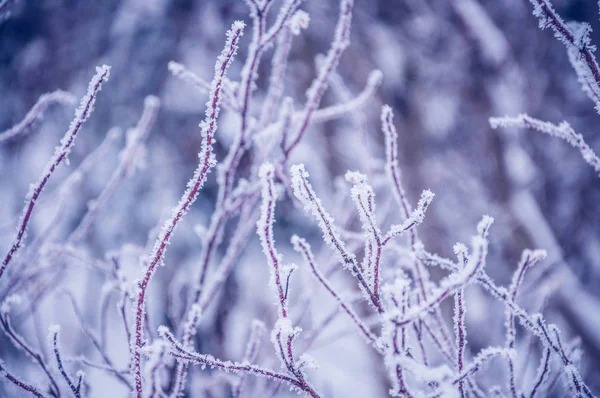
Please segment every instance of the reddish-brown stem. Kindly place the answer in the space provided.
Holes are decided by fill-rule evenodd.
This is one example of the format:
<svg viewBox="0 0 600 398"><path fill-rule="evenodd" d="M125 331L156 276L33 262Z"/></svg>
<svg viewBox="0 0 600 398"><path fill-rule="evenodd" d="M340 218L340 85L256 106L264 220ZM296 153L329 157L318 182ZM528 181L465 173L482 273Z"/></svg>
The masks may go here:
<svg viewBox="0 0 600 398"><path fill-rule="evenodd" d="M284 374L279 373L273 370L261 367L253 364L224 361L220 360L209 355L203 355L192 351L185 348L180 342L176 341L172 334L167 330L163 328L160 331L161 336L168 342L174 351L170 352L170 355L181 361L194 363L231 372L246 372L257 376L261 376L276 379L286 383L293 387L303 391L312 397L317 398L320 396L309 386L304 384L294 378Z"/></svg>
<svg viewBox="0 0 600 398"><path fill-rule="evenodd" d="M37 390L35 386L28 384L24 382L15 376L10 373L6 368L3 362L0 359L0 375L5 377L12 383L21 389L33 395L38 398L44 398L45 396Z"/></svg>
<svg viewBox="0 0 600 398"><path fill-rule="evenodd" d="M373 346L377 348L377 343L376 339L365 324L360 319L352 309L340 296L334 289L326 278L319 269L316 268L315 260L309 245L304 239L294 236L292 239L292 243L297 251L301 252L305 260L309 265L314 276L333 297L338 303L338 304L347 314L358 327L364 336Z"/></svg>
<svg viewBox="0 0 600 398"><path fill-rule="evenodd" d="M50 372L46 363L41 354L36 351L26 343L23 337L18 334L12 327L8 314L0 314L0 324L9 338L13 341L14 344L24 350L34 361L38 363L41 368L48 378L51 384L51 393L58 396L60 391L54 378Z"/></svg>
<svg viewBox="0 0 600 398"><path fill-rule="evenodd" d="M217 117L220 109L221 89L226 70L230 65L237 50L238 42L243 32L244 23L236 22L228 34L228 41L221 55L217 61L215 77L212 89L212 96L207 104L209 108L206 114L206 119L201 125L203 132L203 141L200 156L200 162L192 180L178 205L174 210L173 215L166 223L155 244L144 276L139 286L135 311L135 323L132 347L132 372L134 376L137 397L142 398L143 392L141 369L141 350L143 346L143 327L145 315L145 302L147 287L157 267L162 260L173 231L195 200L199 191L206 179L208 172L214 167L213 148L213 141L216 128Z"/></svg>
<svg viewBox="0 0 600 398"><path fill-rule="evenodd" d="M577 41L570 29L566 26L562 20L551 6L547 0L531 0L533 4L537 4L547 19L546 21L555 32L557 36L573 46L578 47L580 53L583 57L593 76L596 85L600 87L600 70L595 58L590 47L591 46L582 46L578 45Z"/></svg>
<svg viewBox="0 0 600 398"><path fill-rule="evenodd" d="M55 153L46 167L39 181L33 186L28 195L22 218L17 229L17 234L13 242L0 267L0 279L13 258L14 258L22 244L26 230L34 209L39 197L51 176L59 165L65 161L83 124L87 119L92 111L97 95L100 90L103 83L108 80L110 68L108 66L98 67L96 74L90 83L87 94L82 100L80 106L76 112L75 117Z"/></svg>

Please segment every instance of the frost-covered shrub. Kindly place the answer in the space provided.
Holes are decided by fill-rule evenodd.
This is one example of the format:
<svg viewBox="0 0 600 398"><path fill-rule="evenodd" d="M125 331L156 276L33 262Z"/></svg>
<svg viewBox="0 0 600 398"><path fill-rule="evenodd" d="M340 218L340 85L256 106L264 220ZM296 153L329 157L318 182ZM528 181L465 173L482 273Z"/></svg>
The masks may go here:
<svg viewBox="0 0 600 398"><path fill-rule="evenodd" d="M124 145L106 176L93 175L107 160L122 132L114 128L54 189L45 189L69 158L77 138L98 101L110 100L110 66L98 67L71 123L38 181L32 184L0 269L0 321L5 343L33 361L24 371L11 360L0 359L0 375L8 393L44 397L131 394L136 397L219 396L287 396L288 390L313 397L349 395L338 387L348 375L334 371L347 365L345 355L351 352L364 373L364 391L350 392L355 396L454 397L593 396L583 369L580 339L563 336L557 325L521 301L530 268L546 259L545 250L523 250L508 287L502 287L487 273L493 217L482 214L469 242L452 244L455 260L433 253L419 233L429 211L438 205L433 192L425 188L414 206L404 186L393 108L385 105L378 109L379 119L368 130L380 132L381 149L363 148L363 155L341 179L322 181L314 147L302 145L311 127L347 119L365 130L366 113L384 76L377 70L370 73L363 91L352 97L336 70L350 43L354 1L341 0L332 38L326 55L317 58L316 74L302 99L285 96L291 46L296 37L304 34L311 21L300 0L285 0L275 12L272 0L247 0L251 22L234 21L226 35L225 44L214 64L213 81L207 82L174 60L167 65L174 77L208 96L199 130L197 166L177 204L145 231L145 242L130 243L127 228L102 217L132 179L138 178L159 148L146 146L162 104L156 96L147 96L139 123L127 132ZM547 0L532 0L541 28L551 27L566 47L585 92L599 107L600 77L587 25L565 25ZM567 122L557 125L523 115L490 119L491 128L529 127L563 139L576 148L598 174L600 159ZM41 96L21 122L0 134L0 144L24 137L51 103L74 104L72 94L58 91ZM77 220L69 218L82 183L92 175L105 181ZM227 291L236 270L248 256L251 270L239 273L236 280L250 292L247 300L234 300ZM91 237L102 222L122 229L109 250ZM185 244L200 247L191 260L165 255L170 244L190 234ZM51 198L56 208L44 228L28 239L26 234L39 211L47 210ZM465 0L454 10L479 28L481 8ZM467 313L482 310L493 331L470 328ZM227 76L238 60L244 34L249 37L239 81ZM206 225L184 226L196 202L201 202ZM240 320L229 336L222 329L228 325L220 320L234 305ZM46 333L42 318L48 307L58 310ZM317 352L328 340L343 341L324 357ZM274 47L267 76L261 81L264 57ZM351 131L346 138L348 146L362 141L361 131ZM324 106L329 87L343 101ZM147 210L139 192L130 192L136 208ZM286 227L276 232L276 220L284 220ZM160 290L151 284L161 272ZM213 195L201 197L201 191L208 187ZM475 348L468 337L477 336ZM144 175L155 178L152 168Z"/></svg>

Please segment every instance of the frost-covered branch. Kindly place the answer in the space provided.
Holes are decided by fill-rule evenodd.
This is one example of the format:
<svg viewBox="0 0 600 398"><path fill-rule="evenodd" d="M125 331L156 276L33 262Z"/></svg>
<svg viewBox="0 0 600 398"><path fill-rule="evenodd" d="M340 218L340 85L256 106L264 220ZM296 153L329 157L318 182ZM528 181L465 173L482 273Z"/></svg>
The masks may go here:
<svg viewBox="0 0 600 398"><path fill-rule="evenodd" d="M60 329L61 329L59 325L51 325L48 332L48 337L52 350L54 354L58 369L63 378L76 398L81 398L81 389L80 391L81 383L79 382L75 384L64 368L63 364L62 355L60 351L59 337ZM81 374L82 373L78 372L78 378L82 378Z"/></svg>
<svg viewBox="0 0 600 398"><path fill-rule="evenodd" d="M253 20L253 32L248 56L242 70L242 78L237 99L240 105L240 127L229 150L227 155L219 169L217 179L219 187L215 206L216 210L213 214L205 237L202 251L198 276L191 295L192 305L199 305L207 276L209 264L213 258L213 254L220 242L223 227L230 215L225 209L231 193L237 169L240 161L246 150L246 142L250 125L249 120L249 113L252 89L254 89L261 57L273 38L279 33L286 22L301 2L297 0L287 0L282 7L270 31L265 32L267 12L272 1L257 3L252 1L248 2ZM174 394L179 394L182 390L185 377L185 364L179 364L177 372L178 378ZM193 331L197 326L196 318L188 310L184 330ZM190 344L190 335L183 335L183 341L186 346Z"/></svg>
<svg viewBox="0 0 600 398"><path fill-rule="evenodd" d="M239 374L244 373L254 374L253 375L281 381L286 383L295 389L300 390L302 387L299 382L292 377L267 368L262 367L246 362L238 362L224 361L207 354L201 354L185 349L183 345L175 339L171 332L164 326L159 328L159 335L168 342L171 348L170 355L180 361L199 365L203 368L207 366L214 369L218 369ZM308 393L313 397L319 397L316 393L312 394Z"/></svg>
<svg viewBox="0 0 600 398"><path fill-rule="evenodd" d="M197 198L199 191L203 186L209 172L217 164L214 158L213 147L214 135L217 128L217 121L220 109L221 95L221 89L226 71L230 66L237 51L239 40L243 33L244 23L236 20L228 32L226 44L215 65L215 75L212 84L204 120L200 124L202 135L202 143L199 155L199 164L178 205L174 208L171 216L164 225L148 258L148 264L144 276L139 285L136 304L134 313L135 319L135 326L133 339L131 343L132 367L135 382L137 397L142 398L143 390L143 384L141 370L141 350L144 344L143 337L143 325L145 317L145 311L146 289L159 264L162 263L165 251L175 228Z"/></svg>
<svg viewBox="0 0 600 398"><path fill-rule="evenodd" d="M465 289L461 287L456 293L454 297L455 301L454 312L454 326L456 338L457 355L456 364L457 370L460 374L465 366L465 355L467 340L467 334L465 322L466 310L465 295L464 297ZM466 267L468 263L468 255L467 248L461 244L457 244L453 247L458 259L459 266ZM461 397L465 396L464 380L460 380L458 386Z"/></svg>
<svg viewBox="0 0 600 398"><path fill-rule="evenodd" d="M494 219L488 216L484 216L478 225L478 235L472 238L472 251L467 262L464 267L459 269L441 282L439 287L433 293L430 298L426 300L418 307L413 308L403 317L395 322L400 326L405 325L425 315L430 311L438 307L443 300L472 281L473 281L485 264L488 242L486 238L487 232Z"/></svg>
<svg viewBox="0 0 600 398"><path fill-rule="evenodd" d="M594 54L596 48L591 43L590 35L591 33L591 27L586 23L574 23L566 24L560 16L554 9L549 0L530 0L534 7L533 13L539 20L539 25L541 29L550 28L554 31L555 37L561 41L567 48L570 60L576 72L584 90L595 104L596 110L600 113L600 68Z"/></svg>
<svg viewBox="0 0 600 398"><path fill-rule="evenodd" d="M539 250L537 251L525 250L522 254L521 260L515 272L509 289L509 293L513 302L516 302L519 288L523 281L525 274L529 268L546 257L546 252ZM508 307L506 309L506 326L507 330L506 335L506 348L510 350L515 350L516 332L514 318L512 310ZM517 389L515 378L515 371L514 367L516 358L510 357L508 358L509 376L509 384L512 396L515 398L519 395Z"/></svg>
<svg viewBox="0 0 600 398"><path fill-rule="evenodd" d="M383 239L382 244L385 245L392 239L403 234L408 231L412 231L413 229L424 221L425 214L435 195L434 193L429 190L422 191L422 194L416 208L411 212L409 217L401 224L396 224L391 226L390 229Z"/></svg>
<svg viewBox="0 0 600 398"><path fill-rule="evenodd" d="M273 229L275 204L277 197L275 190L274 179L274 169L271 163L266 163L261 166L259 173L262 185L262 197L261 216L257 224L257 232L260 238L261 244L268 263L271 275L270 284L275 291L278 301L279 315L284 318L288 317L287 295L287 286L284 287L284 281L288 280L294 268L283 264L283 259L276 249L274 244Z"/></svg>
<svg viewBox="0 0 600 398"><path fill-rule="evenodd" d="M3 377L21 389L31 394L36 397L41 398L46 397L39 391L37 387L31 384L25 382L16 376L9 372L4 363L0 358L0 377Z"/></svg>
<svg viewBox="0 0 600 398"><path fill-rule="evenodd" d="M534 398L538 392L542 394L542 387L544 383L547 378L549 372L550 358L551 351L550 348L545 348L540 363L537 374L536 381L528 398Z"/></svg>
<svg viewBox="0 0 600 398"><path fill-rule="evenodd" d="M372 291L358 266L355 255L347 250L345 244L341 239L339 232L333 223L333 219L323 207L321 201L316 195L311 185L308 180L309 175L302 163L291 167L290 171L292 178L291 183L295 197L302 203L306 212L311 213L318 222L323 234L324 241L333 249L337 252L339 260L359 281L359 285L365 296L380 314L383 310L379 299Z"/></svg>
<svg viewBox="0 0 600 398"><path fill-rule="evenodd" d="M289 316L288 301L288 292L291 274L295 269L296 265L284 265L282 256L277 251L274 245L273 230L275 202L277 198L274 183L274 166L270 163L265 163L260 167L259 176L262 186L262 199L261 216L257 224L257 230L265 256L269 265L271 275L270 284L274 290L278 301L279 318L276 322L271 335L272 342L281 360L282 366L292 374L298 382L302 390L316 394L305 379L302 369L302 356L297 361L293 347L293 342L302 330L293 326Z"/></svg>
<svg viewBox="0 0 600 398"><path fill-rule="evenodd" d="M383 321L382 334L382 339L386 347L384 359L388 369L389 377L392 383L391 396L398 397L414 398L413 394L409 392L406 381L406 366L404 362L409 355L407 348L407 331L405 327L398 325L395 321L395 317L404 317L408 309L408 296L410 288L410 283L400 275L391 283L384 287L384 294L385 302L387 303Z"/></svg>
<svg viewBox="0 0 600 398"><path fill-rule="evenodd" d="M526 329L531 332L541 340L545 347L550 349L559 356L563 364L563 370L571 377L575 377L578 381L582 379L569 356L552 337L541 314L530 315L513 300L508 290L502 287L498 287L484 271L480 270L474 280L481 285L494 297L500 301L507 307ZM456 264L448 260L422 253L420 255L425 257L433 264L438 261L445 266L458 271ZM582 381L580 382L582 391L589 391L589 387Z"/></svg>
<svg viewBox="0 0 600 398"><path fill-rule="evenodd" d="M369 329L353 310L350 306L335 290L325 276L316 266L315 260L310 247L306 240L295 235L290 239L295 250L301 253L305 260L309 265L314 276L338 303L338 304L347 314L356 325L367 341L377 349L378 347L376 337L371 333Z"/></svg>
<svg viewBox="0 0 600 398"><path fill-rule="evenodd" d="M568 122L564 121L558 125L533 118L525 114L521 114L516 117L494 117L489 119L491 127L495 129L516 127L517 128L530 128L564 140L575 148L578 148L584 160L593 167L596 172L600 175L600 159L584 140L582 135L575 132Z"/></svg>
<svg viewBox="0 0 600 398"><path fill-rule="evenodd" d="M398 156L398 135L393 121L394 117L392 108L388 105L384 105L381 110L380 119L384 136L385 146L385 169L391 184L393 194L395 199L402 211L402 218L408 223L412 210L410 203L406 195L402 182ZM427 271L416 254L416 247L421 245L417 233L416 228L410 228L410 248L414 258L412 264L413 270L416 275L416 281L422 297L427 301L430 293L428 288L429 278ZM438 329L444 344L450 347L450 340L444 323L439 313L440 312L434 311L434 320ZM428 202L419 202L423 204ZM417 215L421 214L417 211Z"/></svg>
<svg viewBox="0 0 600 398"><path fill-rule="evenodd" d="M25 352L32 360L38 364L50 382L50 390L51 394L58 395L60 391L54 377L50 371L49 366L42 354L29 344L26 341L24 337L17 333L11 323L9 314L11 306L18 303L21 300L19 296L10 296L3 301L0 307L0 325L15 347Z"/></svg>
<svg viewBox="0 0 600 398"><path fill-rule="evenodd" d="M75 112L75 116L68 129L64 137L60 140L60 145L56 147L54 154L45 168L39 180L34 184L32 184L26 198L26 202L19 225L13 242L0 267L0 280L10 262L16 255L26 234L27 227L37 201L49 179L59 165L64 162L68 164L68 157L73 146L76 138L83 124L88 118L92 111L99 91L102 85L109 77L110 66L104 65L96 68L96 73L90 82L88 88L87 93L82 99L79 106Z"/></svg>

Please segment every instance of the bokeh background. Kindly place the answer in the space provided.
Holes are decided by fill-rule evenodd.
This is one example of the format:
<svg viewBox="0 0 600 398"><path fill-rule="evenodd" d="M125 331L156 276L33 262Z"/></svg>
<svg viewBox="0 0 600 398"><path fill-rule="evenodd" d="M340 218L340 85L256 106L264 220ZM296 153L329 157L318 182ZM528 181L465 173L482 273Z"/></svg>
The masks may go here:
<svg viewBox="0 0 600 398"><path fill-rule="evenodd" d="M467 242L482 214L495 216L487 272L501 284L507 284L524 248L547 249L549 258L531 274L520 300L530 311L540 310L570 338L579 335L582 341L584 377L595 392L600 391L600 206L600 180L575 149L560 141L533 131L489 128L488 117L523 113L556 123L566 119L591 147L600 150L596 126L600 117L580 87L563 45L549 31L540 30L527 0L356 0L350 47L344 54L337 72L341 78L326 95L322 105L334 104L361 92L372 69L383 71L383 85L362 110L339 120L311 126L292 161L305 163L325 204L336 207L334 181L348 169L380 170L383 151L379 115L382 104L392 105L399 134L400 163L409 197L415 202L424 188L437 193L420 233L429 250L451 258L454 242ZM234 19L249 20L247 6L240 0L115 0L93 1L61 0L14 0L8 6L11 14L0 24L0 132L21 120L41 94L60 88L82 96L96 65L112 65L111 78L101 91L96 109L82 131L72 155L70 167L62 167L50 183L47 193L60 184L78 162L99 144L111 127L131 128L139 120L145 95L158 95L162 105L144 157L145 167L128 179L97 222L84 248L92 256L101 258L108 252L130 246L131 272L135 274L136 247L145 247L149 234L171 210L196 166L205 96L171 75L166 66L173 59L210 81L215 58L221 50L225 33ZM275 319L267 289L267 272L255 235L198 336L199 350L230 358L241 355L250 318ZM73 108L54 104L28 134L0 145L0 248L7 250L29 185L37 179L72 117ZM330 377L329 396L385 396L385 374L358 338L333 333L314 354ZM183 226L178 230L167 256L167 267L161 268L153 283L152 324L167 323L165 301L173 282L192 273L201 247L192 227L208 223L217 186L213 174ZM311 15L310 27L293 41L285 92L300 104L315 73L315 56L328 50L338 13L338 1L306 0L301 7ZM55 210L53 200L36 209L29 236L51 233L50 242L60 243L86 211L86 202L96 196L117 163L116 147L85 177L67 203L65 220L48 231ZM68 301L54 289L37 307L34 322L25 314L19 326L24 334L43 345L46 323L63 323L73 357L89 350L68 309ZM486 346L503 342L503 309L478 288L469 289L469 349L474 353ZM79 264L72 265L61 286L74 292L90 325L98 321L98 299L102 290L102 277ZM277 238L281 251L298 261L288 244L291 233L301 233L318 243L320 231L286 198L278 209ZM552 2L564 19L590 23L595 30L591 40L600 44L598 5L594 1L556 0ZM222 159L238 123L233 115L224 112L218 133L217 158ZM29 361L0 335L0 357L15 368ZM259 102L268 82L272 50L264 56L255 97ZM229 76L237 81L251 34L246 34ZM107 390L124 396L123 386L106 379ZM325 314L334 305L325 299L314 304ZM127 344L115 337L115 352L122 350L126 362ZM0 396L15 394L1 381ZM106 378L101 371L90 371L94 378ZM91 396L110 396L91 389ZM349 359L334 366L339 357Z"/></svg>

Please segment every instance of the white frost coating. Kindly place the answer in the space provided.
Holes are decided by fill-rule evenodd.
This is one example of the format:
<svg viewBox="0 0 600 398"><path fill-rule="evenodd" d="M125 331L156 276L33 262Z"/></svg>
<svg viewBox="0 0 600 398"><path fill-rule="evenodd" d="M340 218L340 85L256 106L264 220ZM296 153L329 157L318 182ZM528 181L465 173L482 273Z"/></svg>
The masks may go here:
<svg viewBox="0 0 600 398"><path fill-rule="evenodd" d="M214 137L217 127L217 120L220 112L221 94L224 77L236 54L240 37L242 36L245 25L242 21L235 21L227 34L226 43L215 64L214 76L206 105L205 118L200 124L202 139L198 166L183 195L159 233L151 252L147 259L148 266L140 283L136 297L137 303L133 309L135 321L135 328L130 340L131 370L135 383L135 395L139 398L143 397L143 379L141 369L141 349L144 343L144 328L146 292L148 285L158 266L163 265L163 259L174 230L196 199L209 173L216 164L215 156L213 151Z"/></svg>
<svg viewBox="0 0 600 398"><path fill-rule="evenodd" d="M397 146L398 136L396 129L393 122L394 115L392 109L389 105L383 105L380 116L385 142L386 164L386 170L393 187L392 191L397 202L401 208L405 219L409 218L411 211L411 207L409 202L406 197L404 189L401 180L401 175L398 163L398 150Z"/></svg>
<svg viewBox="0 0 600 398"><path fill-rule="evenodd" d="M429 190L422 191L421 197L418 203L416 208L411 212L409 217L401 224L396 224L391 226L389 231L386 236L385 241L400 235L416 226L420 224L424 221L425 215L428 208L432 201L435 196L433 192Z"/></svg>
<svg viewBox="0 0 600 398"><path fill-rule="evenodd" d="M509 350L497 347L489 347L480 351L480 353L472 360L471 364L452 381L453 384L457 384L460 380L464 379L470 375L474 374L481 369L482 366L495 357L500 356L507 358L510 358L512 355L512 350Z"/></svg>
<svg viewBox="0 0 600 398"><path fill-rule="evenodd" d="M27 225L32 214L33 209L38 198L55 169L63 162L67 162L68 157L73 146L78 133L82 125L86 121L93 110L97 95L101 89L102 83L109 79L110 71L110 66L104 65L100 67L96 67L96 73L90 81L86 95L82 98L79 107L75 110L75 115L67 131L56 148L54 154L50 160L46 165L39 180L35 183L30 185L29 191L26 197L25 204L17 229L17 233L10 249L0 267L0 279L6 268L21 246L26 234Z"/></svg>
<svg viewBox="0 0 600 398"><path fill-rule="evenodd" d="M218 369L227 372L231 372L241 374L246 373L250 373L256 376L264 377L285 382L297 391L301 389L301 385L295 377L291 377L288 373L279 373L273 370L255 365L248 361L236 362L220 360L209 354L200 354L196 352L190 351L183 347L181 343L177 341L167 327L163 326L159 328L160 336L168 342L170 346L170 354L175 357L178 361L199 365L201 369L205 369L208 365L211 369ZM307 385L303 385L302 390L309 388Z"/></svg>
<svg viewBox="0 0 600 398"><path fill-rule="evenodd" d="M195 200L206 179L208 172L217 164L213 150L214 133L217 129L217 120L220 112L221 90L224 75L231 64L234 56L237 52L237 42L242 35L245 24L241 21L235 21L227 34L227 41L215 65L215 75L210 87L209 98L206 104L205 118L200 124L202 139L201 148L198 155L199 159L199 164L192 178L188 181L186 190L177 206L173 209L171 217L165 224L160 232L151 256L159 252L166 239L167 243L176 225L173 221L185 215L189 207ZM159 263L162 265L163 252Z"/></svg>
<svg viewBox="0 0 600 398"><path fill-rule="evenodd" d="M88 118L94 108L97 94L101 89L102 83L108 80L110 76L110 67L106 65L101 66L96 68L96 73L89 83L86 95L81 99L79 107L75 110L75 117L71 123L68 131L60 142L62 151L60 151L65 153L65 158L67 158L73 146L73 142L76 135L81 126ZM57 156L59 149L58 147L56 156Z"/></svg>
<svg viewBox="0 0 600 398"><path fill-rule="evenodd" d="M169 328L165 325L160 325L157 329L157 331L160 337L165 338L166 336L169 332Z"/></svg>
<svg viewBox="0 0 600 398"><path fill-rule="evenodd" d="M271 333L271 341L281 361L281 367L286 370L291 362L292 364L295 358L290 358L288 351L287 342L292 341L301 333L302 329L298 327L294 327L290 318L286 317L279 317L275 324Z"/></svg>
<svg viewBox="0 0 600 398"><path fill-rule="evenodd" d="M51 324L48 329L48 337L52 339L53 339L54 335L58 333L60 333L61 327L60 325L56 324Z"/></svg>
<svg viewBox="0 0 600 398"><path fill-rule="evenodd" d="M600 113L600 87L596 81L593 72L584 56L581 52L582 47L588 49L591 54L595 53L596 46L592 45L590 36L592 32L590 25L586 23L580 23L572 22L567 25L572 32L574 37L574 45L567 45L569 59L577 75L583 90L594 103L596 111ZM593 62L596 63L595 56Z"/></svg>
<svg viewBox="0 0 600 398"><path fill-rule="evenodd" d="M419 306L411 308L403 319L398 320L399 325L404 325L428 314L429 311L435 308L446 298L457 290L469 284L476 277L480 270L484 268L487 252L488 242L486 238L489 228L493 222L493 218L489 216L484 216L477 227L478 235L472 238L472 253L464 267L458 269L441 282L438 288L433 290L429 298Z"/></svg>
<svg viewBox="0 0 600 398"><path fill-rule="evenodd" d="M293 35L298 36L301 32L303 30L307 29L310 21L310 17L308 13L302 10L297 10L290 19L289 24L290 31Z"/></svg>
<svg viewBox="0 0 600 398"><path fill-rule="evenodd" d="M6 378L14 384L26 391L37 397L45 397L40 391L44 391L44 389L40 388L35 384L29 384L25 382L11 373L7 369L4 361L0 358L0 377Z"/></svg>
<svg viewBox="0 0 600 398"><path fill-rule="evenodd" d="M406 278L399 276L391 283L384 286L382 290L385 306L385 312L382 318L382 325L381 346L384 347L384 362L386 366L391 384L391 388L388 393L394 397L405 396L407 388L403 374L406 367L403 363L403 358L407 355L406 338L406 332L405 328L397 326L395 322L397 318L403 317L406 311L408 294L410 283Z"/></svg>
<svg viewBox="0 0 600 398"><path fill-rule="evenodd" d="M313 274L316 278L323 286L334 298L338 304L347 314L358 327L366 341L373 346L379 351L381 347L380 347L376 338L370 331L369 329L354 311L350 305L337 293L325 276L316 266L314 256L310 246L306 240L296 235L292 235L291 242L294 248L297 252L301 253L311 269Z"/></svg>
<svg viewBox="0 0 600 398"><path fill-rule="evenodd" d="M307 179L309 175L304 168L303 164L294 165L290 168L292 189L296 197L303 205L306 212L311 213L318 222L319 226L323 233L323 238L326 244L330 246L337 254L339 260L345 269L348 269L354 277L358 279L360 289L366 300L376 308L378 312L382 312L382 308L377 295L371 291L371 287L359 268L354 253L348 250L333 222L334 220L324 208Z"/></svg>
<svg viewBox="0 0 600 398"><path fill-rule="evenodd" d="M600 159L584 140L582 135L575 132L568 122L564 121L557 125L552 123L539 120L531 117L526 114L521 114L516 117L511 117L510 116L489 118L490 126L495 129L500 128L508 128L512 127L521 128L530 128L564 140L572 146L579 150L584 160L593 167L596 172L600 175Z"/></svg>
<svg viewBox="0 0 600 398"><path fill-rule="evenodd" d="M303 204L305 211L310 213L316 218L323 233L323 240L338 253L340 260L345 267L350 267L355 260L355 255L347 251L345 245L333 223L334 219L324 209L319 198L318 199L311 185L308 181L309 174L305 169L303 163L291 166L290 171L292 179L291 183L294 194L299 201Z"/></svg>
<svg viewBox="0 0 600 398"><path fill-rule="evenodd" d="M378 240L381 233L374 219L375 205L374 199L375 195L371 186L366 182L367 180L366 175L361 173L348 171L345 176L346 180L352 184L351 193L351 197L357 208L363 229L365 232L367 240ZM373 241L372 243L379 246L381 243Z"/></svg>
<svg viewBox="0 0 600 398"><path fill-rule="evenodd" d="M462 263L464 259L468 259L468 248L462 243L457 243L453 246L453 250L455 254L458 258L459 259L459 263Z"/></svg>
<svg viewBox="0 0 600 398"><path fill-rule="evenodd" d="M259 173L262 189L262 203L260 217L257 223L257 230L263 251L266 257L270 272L270 281L269 283L277 298L278 311L281 317L287 317L287 283L290 275L296 267L293 265L287 266L283 264L283 257L276 249L273 234L273 225L275 221L274 213L276 200L276 193L274 183L274 166L270 163L264 163L260 168Z"/></svg>
<svg viewBox="0 0 600 398"><path fill-rule="evenodd" d="M547 252L544 250L531 250L527 249L522 252L521 260L516 270L513 274L512 280L509 289L514 301L516 298L516 294L517 290L522 282L525 273L530 267L543 260L547 257Z"/></svg>
<svg viewBox="0 0 600 398"><path fill-rule="evenodd" d="M422 223L424 219L425 213L428 207L432 201L435 195L432 191L428 190L424 190L422 193L419 201L416 208L411 215L411 218L415 220L418 223Z"/></svg>
<svg viewBox="0 0 600 398"><path fill-rule="evenodd" d="M298 368L301 369L318 369L318 364L314 358L308 354L304 353L299 356L298 363Z"/></svg>
<svg viewBox="0 0 600 398"><path fill-rule="evenodd" d="M544 29L550 27L554 31L555 37L561 41L567 49L570 61L576 72L584 91L595 104L596 111L600 113L600 69L594 54L596 49L591 43L590 35L591 31L591 27L586 23L572 23L566 24L560 16L556 13L549 0L530 0L534 7L533 13L539 20L539 28Z"/></svg>
<svg viewBox="0 0 600 398"><path fill-rule="evenodd" d="M488 215L483 215L482 220L478 223L477 228L478 235L482 238L487 238L489 231L489 229L494 221L494 218Z"/></svg>

